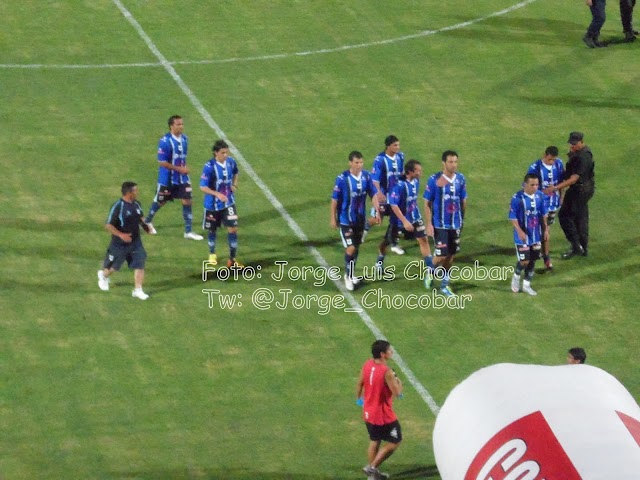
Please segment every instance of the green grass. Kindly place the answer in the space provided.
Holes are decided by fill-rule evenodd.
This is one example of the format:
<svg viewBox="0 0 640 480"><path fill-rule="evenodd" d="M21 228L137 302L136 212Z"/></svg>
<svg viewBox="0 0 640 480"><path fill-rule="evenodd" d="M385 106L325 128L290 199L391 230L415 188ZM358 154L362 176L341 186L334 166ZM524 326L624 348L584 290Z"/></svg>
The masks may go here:
<svg viewBox="0 0 640 480"><path fill-rule="evenodd" d="M281 2L183 2L124 0L126 6L169 61L210 61L214 63L174 65L180 76L309 238L301 242L244 171L238 192L241 261L261 268L262 279L202 282L200 270L207 244L183 241L180 207L172 203L160 211L154 223L161 235L144 238L148 257L145 288L153 297L145 303L129 298L133 275L125 269L115 276L109 294L97 290L95 275L109 240L102 225L124 179L139 182L143 207L148 210L156 181L155 150L170 114L184 115L194 184L217 136L163 67L91 68L0 68L0 150L5 192L0 201L0 353L0 476L4 479L270 479L319 480L360 478L368 439L353 400L355 380L374 337L356 314L336 310L321 316L316 308L255 308L250 297L258 288L291 289L293 295L340 294L332 283L314 287L312 280L273 281L277 260L297 267L316 266L310 244L332 265L343 266L337 233L329 228L329 198L336 174L345 168L348 151L359 148L370 162L389 133L399 135L406 157L419 159L429 174L439 169L442 150L457 148L469 188L469 207L458 265L510 266L514 263L507 209L528 165L551 143L563 149L570 130L582 130L595 155L597 191L591 205L591 256L566 263L556 261L556 272L535 277L536 298L512 295L507 282L467 281L454 286L473 299L464 310L416 310L370 309L368 313L440 406L452 388L479 367L501 362L562 364L568 347L585 346L591 363L613 373L637 399L640 393L635 354L640 347L635 326L639 273L635 155L639 147L637 43L589 51L579 40L589 20L588 9L539 0L513 12L451 31L386 44L304 56L290 54L397 38L478 18L513 5L516 0L424 1ZM155 57L111 1L5 2L0 8L6 26L0 34L0 64L111 64L156 62ZM430 442L435 416L410 386L405 399L396 404L406 441L385 466L397 477L439 479ZM402 296L422 291L420 283L399 277L393 282L369 284L355 294L358 300L373 287ZM209 308L203 287L241 295L242 306ZM374 229L362 249L359 266L372 264L383 229ZM603 37L621 37L616 11L611 6ZM419 254L416 247L406 243L408 255L387 259L400 270ZM552 230L554 259L566 246L557 224ZM202 195L195 192L194 217L200 218ZM221 234L219 256L226 260L225 238ZM280 59L240 60L285 53Z"/></svg>

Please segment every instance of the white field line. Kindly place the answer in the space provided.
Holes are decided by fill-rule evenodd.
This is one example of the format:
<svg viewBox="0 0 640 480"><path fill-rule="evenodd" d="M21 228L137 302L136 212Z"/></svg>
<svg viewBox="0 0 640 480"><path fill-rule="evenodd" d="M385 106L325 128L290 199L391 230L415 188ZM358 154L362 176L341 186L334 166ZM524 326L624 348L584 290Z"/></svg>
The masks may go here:
<svg viewBox="0 0 640 480"><path fill-rule="evenodd" d="M507 8L467 21L433 30L426 30L412 34L394 38L324 49L246 57L234 57L223 59L197 60L172 61L166 63L174 65L215 64L273 60L339 52L355 49L366 48L374 46L391 44L464 28L477 23L512 12L538 0L524 0ZM101 69L134 68L163 67L164 63L146 62L137 62L135 63L98 64L0 64L0 69Z"/></svg>
<svg viewBox="0 0 640 480"><path fill-rule="evenodd" d="M221 128L215 121L199 100L183 80L120 0L112 0L159 61L200 114L207 124L219 137L227 142L235 158L247 174L264 194L273 206L285 220L298 239L304 242L309 242L308 238L286 209L257 174L241 153L232 143ZM434 414L438 415L439 407L427 390L419 381L397 351L394 355L395 361L405 376ZM384 335L350 292L339 282L334 282L336 286L343 294L353 309L360 310L359 316L377 339L385 339ZM309 245L308 249L320 267L329 268L329 264L315 247Z"/></svg>

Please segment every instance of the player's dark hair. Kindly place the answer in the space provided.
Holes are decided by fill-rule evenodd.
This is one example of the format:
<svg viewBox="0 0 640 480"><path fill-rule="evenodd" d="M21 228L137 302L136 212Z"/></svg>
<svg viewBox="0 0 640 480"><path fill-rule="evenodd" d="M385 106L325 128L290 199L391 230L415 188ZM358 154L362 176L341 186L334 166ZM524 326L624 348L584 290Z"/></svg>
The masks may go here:
<svg viewBox="0 0 640 480"><path fill-rule="evenodd" d="M121 187L122 196L132 192L133 190L137 185L137 183L130 181L124 181Z"/></svg>
<svg viewBox="0 0 640 480"><path fill-rule="evenodd" d="M222 149L225 148L229 148L228 144L223 140L219 139L221 140L218 140L213 144L212 149L213 152L217 152Z"/></svg>
<svg viewBox="0 0 640 480"><path fill-rule="evenodd" d="M538 175L531 173L527 173L524 177L523 183L528 183L528 180L533 179L539 180L539 179Z"/></svg>
<svg viewBox="0 0 640 480"><path fill-rule="evenodd" d="M384 340L376 340L372 345L371 350L373 358L378 359L382 357L380 356L389 349L391 345L388 341Z"/></svg>
<svg viewBox="0 0 640 480"><path fill-rule="evenodd" d="M356 158L361 159L363 158L363 156L361 152L357 151L353 150L355 151L350 152L348 157L349 161L350 162Z"/></svg>
<svg viewBox="0 0 640 480"><path fill-rule="evenodd" d="M580 347L575 347L570 349L569 348L568 352L574 359L579 361L580 364L584 364L586 361L586 353L584 349Z"/></svg>
<svg viewBox="0 0 640 480"><path fill-rule="evenodd" d="M545 155L550 155L558 157L559 151L558 147L554 146L548 146L545 151Z"/></svg>
<svg viewBox="0 0 640 480"><path fill-rule="evenodd" d="M169 116L168 122L168 126L170 127L174 124L176 120L181 119L182 119L182 117L178 115L174 115L170 117Z"/></svg>
<svg viewBox="0 0 640 480"><path fill-rule="evenodd" d="M457 152L452 150L447 150L442 153L442 161L446 163L447 157L452 156L458 156Z"/></svg>
<svg viewBox="0 0 640 480"><path fill-rule="evenodd" d="M415 167L422 164L420 162L414 159L410 159L405 165L404 167L404 171L405 175L409 173L411 173L415 171Z"/></svg>
<svg viewBox="0 0 640 480"><path fill-rule="evenodd" d="M390 135L386 137L384 142L386 147L388 147L393 144L399 141L399 139L394 135Z"/></svg>

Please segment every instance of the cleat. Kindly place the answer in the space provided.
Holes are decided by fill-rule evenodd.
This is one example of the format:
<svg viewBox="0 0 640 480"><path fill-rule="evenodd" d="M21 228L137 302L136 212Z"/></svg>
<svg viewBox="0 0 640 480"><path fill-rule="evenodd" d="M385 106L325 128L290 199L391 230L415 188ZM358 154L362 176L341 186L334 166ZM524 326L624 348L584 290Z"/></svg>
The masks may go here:
<svg viewBox="0 0 640 480"><path fill-rule="evenodd" d="M517 293L520 291L520 276L515 274L512 277L511 284L511 288L512 292Z"/></svg>
<svg viewBox="0 0 640 480"><path fill-rule="evenodd" d="M523 283L522 291L532 296L536 296L537 294L537 292L532 289L528 281Z"/></svg>
<svg viewBox="0 0 640 480"><path fill-rule="evenodd" d="M203 240L203 236L200 235L195 233L196 232L189 232L184 234L184 238L186 239L199 240Z"/></svg>
<svg viewBox="0 0 640 480"><path fill-rule="evenodd" d="M393 252L399 255L403 255L405 254L405 250L404 250L400 247L397 245L392 245L390 249Z"/></svg>
<svg viewBox="0 0 640 480"><path fill-rule="evenodd" d="M211 253L208 258L208 263L209 263L213 265L217 265L218 263L217 254L213 253Z"/></svg>
<svg viewBox="0 0 640 480"><path fill-rule="evenodd" d="M594 38L588 35L585 35L582 39L585 44L590 48L597 48Z"/></svg>
<svg viewBox="0 0 640 480"><path fill-rule="evenodd" d="M367 477L368 480L386 480L391 476L387 473L381 472L376 468L368 465L363 468L363 471Z"/></svg>
<svg viewBox="0 0 640 480"><path fill-rule="evenodd" d="M627 43L634 42L636 38L636 37L633 32L625 32L625 36L623 40L623 42Z"/></svg>
<svg viewBox="0 0 640 480"><path fill-rule="evenodd" d="M433 276L432 269L429 268L425 275L424 281L424 285L427 290L430 290L432 285L433 280Z"/></svg>
<svg viewBox="0 0 640 480"><path fill-rule="evenodd" d="M99 288L103 291L108 291L109 289L110 280L109 278L104 276L104 274L103 270L99 270L97 273L98 278L98 282Z"/></svg>
<svg viewBox="0 0 640 480"><path fill-rule="evenodd" d="M553 266L550 260L545 260L544 262L545 268L547 271L551 271L553 270Z"/></svg>
<svg viewBox="0 0 640 480"><path fill-rule="evenodd" d="M227 262L227 268L240 269L244 268L244 265L238 262L237 260L233 259L229 259Z"/></svg>
<svg viewBox="0 0 640 480"><path fill-rule="evenodd" d="M363 278L364 277L353 276L351 279L354 286L354 287L358 285L362 282Z"/></svg>
<svg viewBox="0 0 640 480"><path fill-rule="evenodd" d="M440 288L440 292L444 295L448 297L455 296L455 293L451 290L449 286L444 286Z"/></svg>
<svg viewBox="0 0 640 480"><path fill-rule="evenodd" d="M382 262L376 262L375 266L374 264L374 269L376 276L382 278L382 277L384 273L384 267Z"/></svg>
<svg viewBox="0 0 640 480"><path fill-rule="evenodd" d="M154 227L152 223L147 223L148 230L148 234L153 235L157 235L157 231Z"/></svg>
<svg viewBox="0 0 640 480"><path fill-rule="evenodd" d="M345 286L348 291L353 291L355 287L353 281L351 277L347 275L345 275L344 278Z"/></svg>
<svg viewBox="0 0 640 480"><path fill-rule="evenodd" d="M144 291L140 288L141 289L134 289L132 292L132 297L137 298L141 300L147 300L149 297L149 295L143 292Z"/></svg>
<svg viewBox="0 0 640 480"><path fill-rule="evenodd" d="M581 247L580 246L579 250L572 248L566 252L562 254L561 258L565 260L570 259L575 256L580 255L585 255L585 250Z"/></svg>

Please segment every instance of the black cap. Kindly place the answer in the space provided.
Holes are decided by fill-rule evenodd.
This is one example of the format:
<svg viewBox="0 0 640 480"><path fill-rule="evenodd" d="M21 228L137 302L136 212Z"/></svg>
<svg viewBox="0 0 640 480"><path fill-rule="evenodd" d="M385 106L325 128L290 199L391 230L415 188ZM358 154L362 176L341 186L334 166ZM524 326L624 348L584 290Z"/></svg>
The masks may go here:
<svg viewBox="0 0 640 480"><path fill-rule="evenodd" d="M583 141L584 135L582 132L574 131L575 132L571 132L568 139L568 143L572 145L575 145L582 141Z"/></svg>

